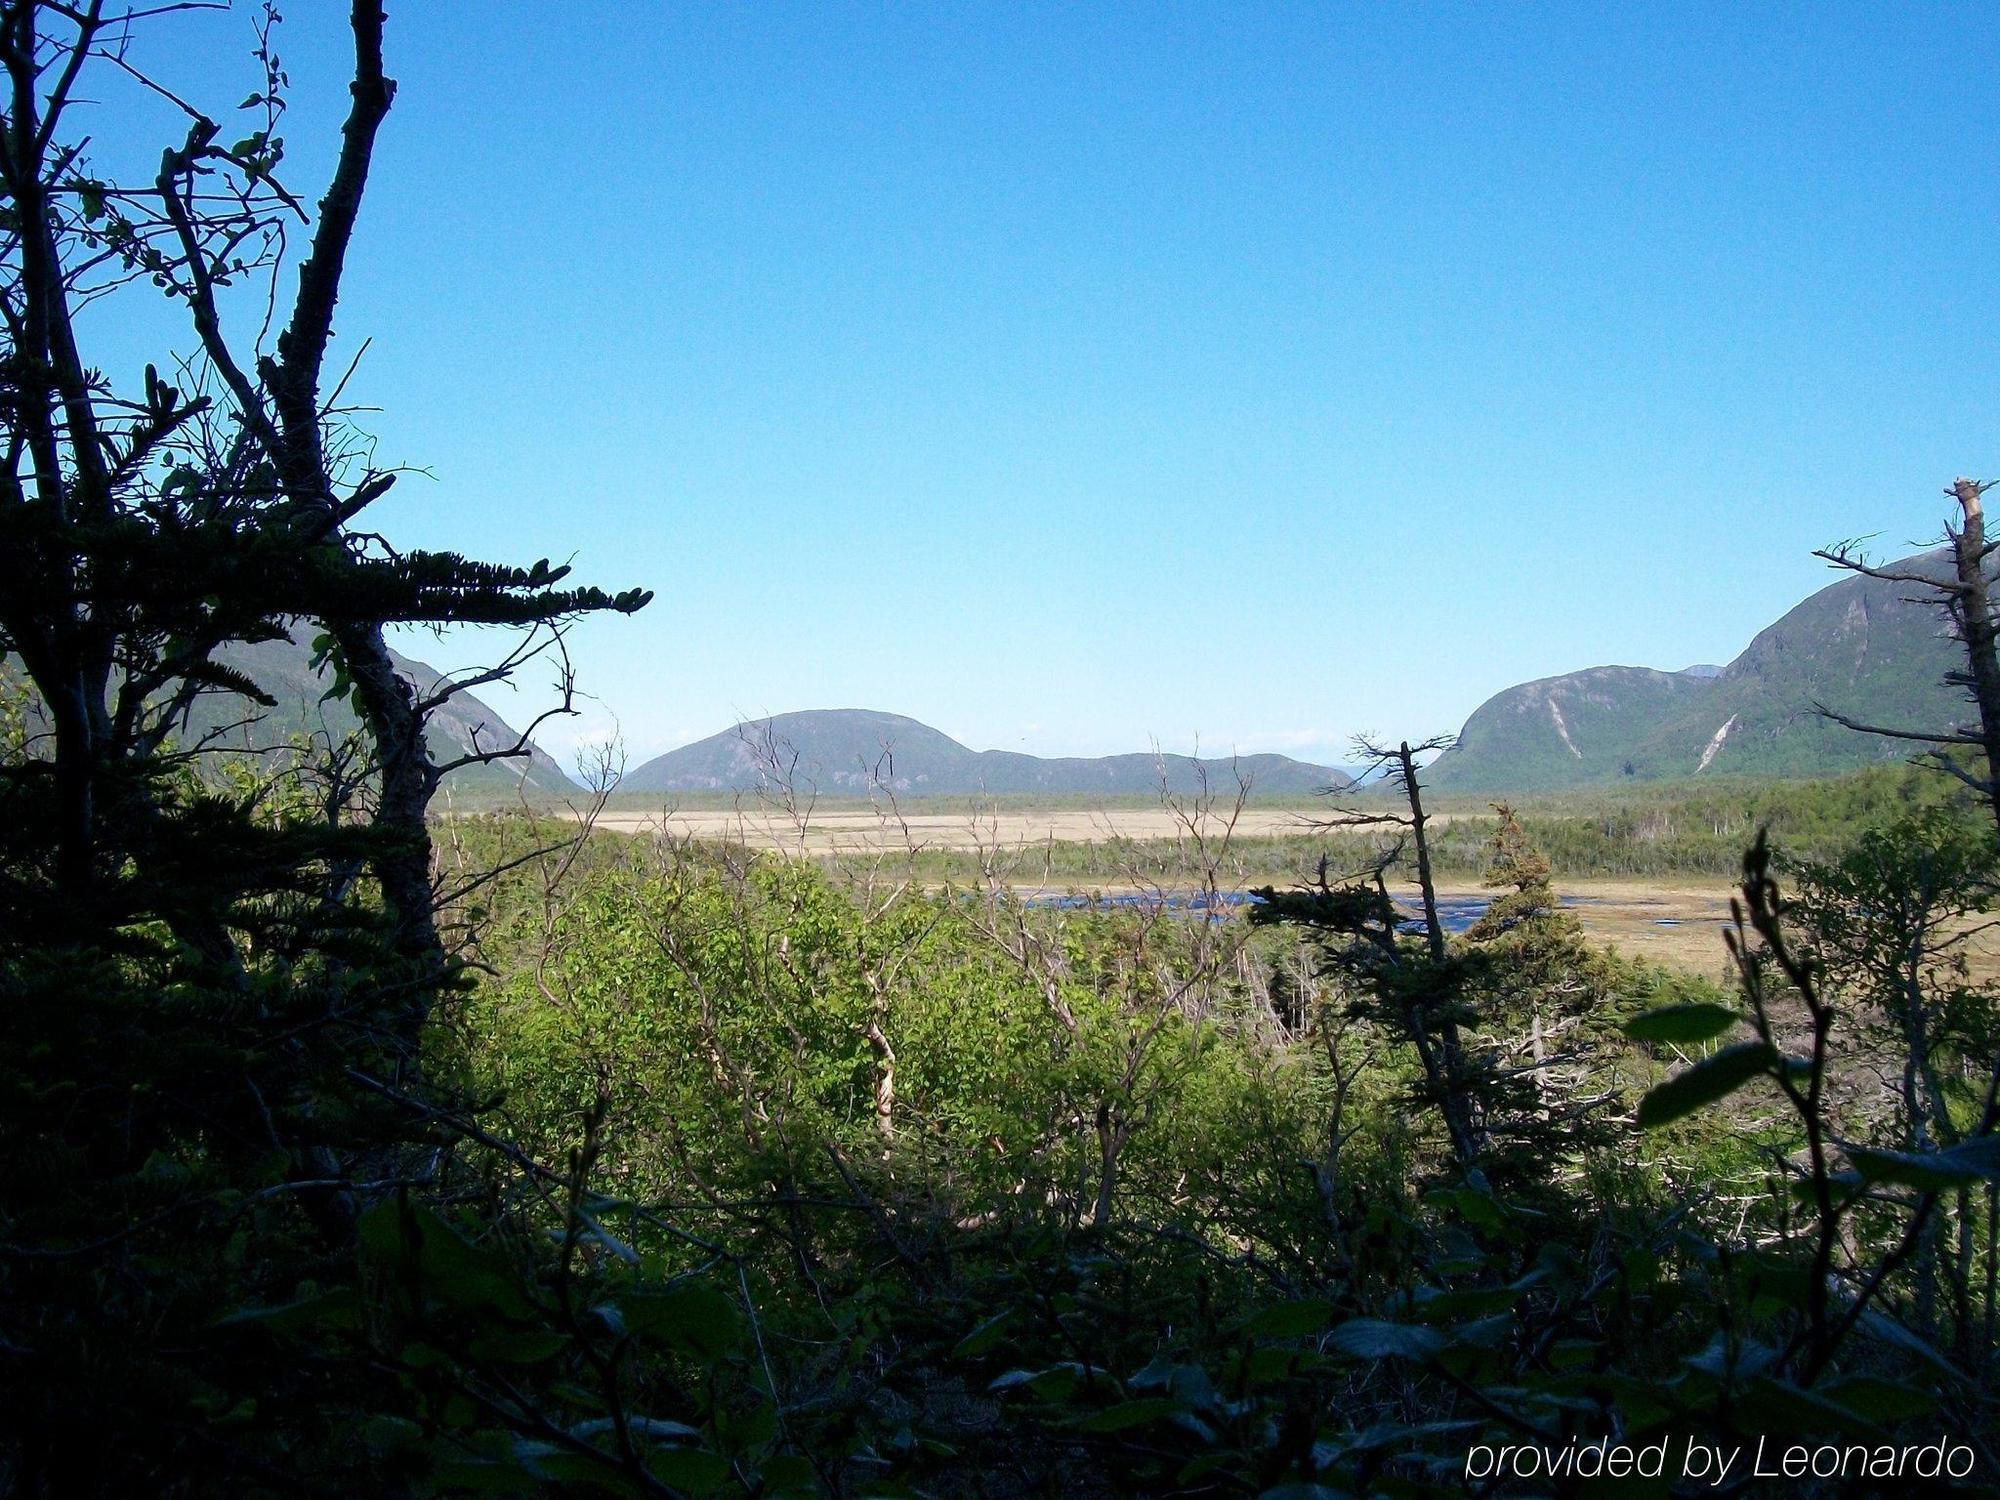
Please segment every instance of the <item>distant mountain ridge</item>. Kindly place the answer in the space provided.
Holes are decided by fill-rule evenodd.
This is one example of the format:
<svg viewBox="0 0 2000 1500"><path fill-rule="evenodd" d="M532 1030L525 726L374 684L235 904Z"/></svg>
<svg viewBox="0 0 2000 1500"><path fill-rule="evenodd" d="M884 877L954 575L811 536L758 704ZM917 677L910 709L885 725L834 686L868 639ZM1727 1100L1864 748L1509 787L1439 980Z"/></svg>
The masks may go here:
<svg viewBox="0 0 2000 1500"><path fill-rule="evenodd" d="M1851 574L1814 593L1764 629L1727 666L1696 665L1677 670L1602 665L1516 685L1487 699L1467 720L1455 746L1430 767L1427 780L1441 790L1477 794L1552 791L1618 782L1715 775L1776 776L1831 774L1906 757L1911 745L1850 731L1816 711L1820 703L1864 722L1947 731L1973 721L1972 706L1944 677L1960 665L1960 648L1940 612L1910 586ZM1037 795L1122 797L1194 792L1204 783L1228 795L1241 773L1257 795L1299 797L1351 784L1346 772L1276 754L1202 758L1150 754L1045 758L1012 751L976 751L915 719L874 710L830 709L791 713L739 725L649 760L623 779L623 790L647 793L752 791L783 777L823 795L859 795L881 786L907 796ZM346 703L322 699L328 682L300 641L225 646L217 655L279 701L263 711L231 694L204 695L186 738L216 730L224 746L266 751L303 732L345 735L356 723ZM455 771L446 784L463 792L568 796L579 789L558 763L536 747L529 756ZM480 697L458 694L432 717L431 746L437 759L513 743L518 733ZM1936 550L1894 564L1896 571L1946 578L1949 556ZM420 661L397 655L396 666L420 693L433 692L440 674Z"/></svg>
<svg viewBox="0 0 2000 1500"><path fill-rule="evenodd" d="M321 701L331 679L312 665L310 648L302 641L278 640L254 644L228 643L215 653L218 661L241 672L277 701L276 708L264 709L232 694L206 694L196 703L191 731L224 730L224 743L262 750L282 745L293 734L306 733L344 736L358 725L352 709L342 701ZM480 698L468 692L457 694L431 716L426 738L435 760L447 761L477 745L484 750L509 746L519 738L518 732ZM446 789L482 793L525 791L541 795L568 795L580 790L558 763L536 746L528 756L464 767L445 778ZM427 664L391 651L396 670L422 695L434 692L442 676Z"/></svg>
<svg viewBox="0 0 2000 1500"><path fill-rule="evenodd" d="M1013 751L975 751L917 720L876 710L832 709L795 712L743 723L650 760L625 776L620 789L644 792L754 791L784 779L826 795L864 794L879 786L907 796L1009 794L1137 796L1158 793L1163 782L1177 796L1195 793L1204 782L1225 795L1233 795L1239 772L1257 794L1306 795L1349 782L1345 773L1272 753L1227 759L1139 753L1098 757L1043 758Z"/></svg>
<svg viewBox="0 0 2000 1500"><path fill-rule="evenodd" d="M1469 792L1549 791L1609 782L1723 774L1766 776L1829 774L1906 757L1913 746L1851 731L1816 712L1820 703L1864 722L1942 730L1968 722L1973 710L1961 692L1944 684L1944 673L1960 665L1959 646L1938 609L1914 596L1913 587L1852 574L1813 594L1761 632L1722 669L1696 667L1677 672L1622 666L1596 667L1514 686L1487 700L1467 720L1457 744L1432 766L1429 780L1441 789ZM1946 553L1936 550L1894 564L1895 569L1943 578L1951 567Z"/></svg>

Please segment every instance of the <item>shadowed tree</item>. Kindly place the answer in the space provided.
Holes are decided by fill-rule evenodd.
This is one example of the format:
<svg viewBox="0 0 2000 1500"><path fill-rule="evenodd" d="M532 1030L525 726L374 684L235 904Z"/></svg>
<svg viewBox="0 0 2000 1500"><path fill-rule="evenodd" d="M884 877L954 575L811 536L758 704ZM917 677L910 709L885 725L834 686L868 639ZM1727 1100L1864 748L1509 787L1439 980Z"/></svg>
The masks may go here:
<svg viewBox="0 0 2000 1500"><path fill-rule="evenodd" d="M1815 706L1828 718L1858 732L1927 746L1918 758L1955 776L1986 800L1996 824L2000 824L2000 714L2000 624L1993 615L1991 558L2000 543L1987 540L1982 498L1995 482L1958 478L1946 492L1959 506L1959 522L1946 524L1943 543L1949 554L1950 574L1943 576L1871 564L1852 541L1815 553L1835 566L1875 579L1910 586L1916 600L1932 602L1943 612L1964 655L1965 668L1947 673L1946 683L1963 689L1975 711L1974 726L1892 726L1859 721L1823 703ZM1975 751L1975 760L1968 765L1959 752Z"/></svg>
<svg viewBox="0 0 2000 1500"><path fill-rule="evenodd" d="M1361 768L1356 784L1377 789L1383 800L1348 803L1314 825L1323 830L1397 829L1400 834L1366 869L1336 882L1323 858L1315 882L1295 891L1259 890L1250 918L1254 923L1299 925L1345 941L1329 948L1329 959L1357 986L1363 1011L1383 1023L1414 1050L1424 1075L1424 1098L1441 1113L1456 1161L1463 1167L1476 1163L1485 1145L1464 1038L1463 968L1450 954L1435 889L1417 759L1450 746L1450 736L1439 736L1414 745L1405 740L1391 746L1357 738L1353 752ZM1386 873L1413 846L1420 897L1421 942L1405 934L1406 920L1387 890Z"/></svg>
<svg viewBox="0 0 2000 1500"><path fill-rule="evenodd" d="M301 1462L331 1490L374 1492L365 1452L325 1439L327 1413L376 1401L365 1367L316 1371L233 1344L221 1330L245 1304L352 1278L355 1235L371 1198L424 1183L439 1154L408 1149L425 1120L381 1102L383 1078L403 1097L424 1092L419 1035L435 998L460 972L439 934L426 812L442 776L457 765L526 754L526 739L433 755L424 723L454 693L543 657L563 664L562 631L580 613L637 610L649 596L567 587L564 567L486 565L449 552L401 552L363 527L363 514L393 483L348 427L328 355L347 255L393 84L384 72L380 5L353 5L351 98L336 164L315 213L283 182L284 77L266 8L257 31L261 84L241 107L256 124L240 138L134 62L132 28L189 6L107 16L101 4L0 3L0 322L0 666L29 726L0 760L0 1274L0 1486L19 1493L294 1493ZM238 694L249 714L270 696L217 653L306 630L362 722L361 749L225 775L189 714L204 694ZM498 666L421 691L395 671L383 630L394 623L505 625L520 633ZM184 116L153 177L124 178L96 166L79 110L122 85ZM186 312L193 354L124 373L92 363L82 310L164 300ZM253 1401L265 1434L215 1421Z"/></svg>
<svg viewBox="0 0 2000 1500"><path fill-rule="evenodd" d="M139 72L128 57L129 21L88 8L13 0L0 14L0 55L11 85L0 162L8 203L0 247L8 462L0 468L0 644L17 656L48 716L55 850L52 915L83 935L101 926L106 862L130 852L132 819L147 815L139 782L200 693L231 691L262 701L260 688L214 658L223 643L274 639L309 621L338 693L351 699L373 752L367 812L378 832L369 860L403 954L441 974L445 961L433 921L426 811L443 775L455 765L527 754L526 736L439 762L425 743L425 722L455 691L507 676L535 656L562 660L560 632L580 612L638 609L650 596L564 587L565 566L491 566L450 553L397 551L358 523L396 478L370 464L336 404L348 373L327 379L335 311L378 132L396 93L383 68L381 8L364 2L352 8L353 71L339 155L315 216L282 182L285 77L272 46L269 10L258 33L264 86L243 103L260 126L229 145L219 121ZM132 78L187 117L184 137L166 148L150 183L100 178L69 126L83 81ZM79 308L100 299L153 293L185 307L197 352L172 384L149 368L130 391L86 361L77 324ZM533 640L492 669L421 694L396 671L382 632L391 623L480 623L527 629ZM289 303L281 294L289 243L307 236ZM264 310L289 309L267 349ZM241 339L227 329L230 309L251 313Z"/></svg>
<svg viewBox="0 0 2000 1500"><path fill-rule="evenodd" d="M1496 1138L1505 1137L1521 1175L1541 1177L1557 1162L1609 1142L1599 1118L1618 1098L1598 1075L1597 1045L1608 1031L1612 972L1602 956L1588 945L1576 914L1561 905L1548 859L1532 844L1510 804L1494 804L1498 824L1487 842L1488 866L1481 884L1497 894L1463 936L1464 951L1474 972L1467 985L1493 1056L1488 1071L1488 1122Z"/></svg>
<svg viewBox="0 0 2000 1500"><path fill-rule="evenodd" d="M1995 1041L2000 1016L1992 986L1973 981L1967 951L1994 925L1986 917L1995 896L1995 848L1981 826L1946 808L1932 807L1862 835L1836 859L1799 862L1792 913L1826 990L1850 1008L1864 1048L1891 1070L1895 1107L1885 1144L1911 1154L1961 1146L2000 1060ZM1955 1184L1941 1214L1931 1216L1913 1256L1917 1324L1930 1334L1938 1327L1940 1289L1949 1295L1955 1346L1964 1358L1978 1358L1974 1272L1978 1226L1970 1184ZM1956 1237L1956 1254L1944 1253L1946 1236ZM1995 1189L1986 1185L1989 1226Z"/></svg>

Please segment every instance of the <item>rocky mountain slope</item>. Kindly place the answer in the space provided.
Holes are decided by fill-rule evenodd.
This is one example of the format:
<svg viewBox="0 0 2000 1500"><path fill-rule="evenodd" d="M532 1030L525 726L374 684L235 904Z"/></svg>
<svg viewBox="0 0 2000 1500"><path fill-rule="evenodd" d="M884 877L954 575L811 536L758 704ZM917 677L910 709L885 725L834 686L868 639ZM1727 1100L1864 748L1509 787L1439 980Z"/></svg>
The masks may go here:
<svg viewBox="0 0 2000 1500"><path fill-rule="evenodd" d="M1815 711L1819 703L1868 722L1940 729L1965 723L1973 712L1962 692L1942 680L1958 663L1958 647L1941 613L1907 586L1850 574L1809 597L1760 633L1725 668L1665 672L1635 667L1598 667L1514 686L1489 699L1466 721L1457 747L1438 760L1429 779L1441 789L1471 792L1536 792L1615 781L1726 774L1801 775L1832 773L1907 756L1912 746L1849 731ZM1943 576L1949 562L1941 551L1907 559L1896 567Z"/></svg>
<svg viewBox="0 0 2000 1500"><path fill-rule="evenodd" d="M278 640L254 645L231 644L216 654L219 660L245 674L279 702L267 710L232 695L206 695L193 715L195 732L222 727L226 743L252 749L282 745L292 735L310 732L342 736L354 728L357 720L345 702L321 702L329 679L312 668L308 634L302 628L300 642ZM445 761L470 748L475 739L485 749L514 743L518 732L479 697L462 692L434 714L429 731L432 756ZM528 757L463 768L446 779L447 790L488 794L524 787L533 795L567 795L580 789L553 759L538 748ZM434 690L440 675L425 663L394 653L397 668L423 694Z"/></svg>

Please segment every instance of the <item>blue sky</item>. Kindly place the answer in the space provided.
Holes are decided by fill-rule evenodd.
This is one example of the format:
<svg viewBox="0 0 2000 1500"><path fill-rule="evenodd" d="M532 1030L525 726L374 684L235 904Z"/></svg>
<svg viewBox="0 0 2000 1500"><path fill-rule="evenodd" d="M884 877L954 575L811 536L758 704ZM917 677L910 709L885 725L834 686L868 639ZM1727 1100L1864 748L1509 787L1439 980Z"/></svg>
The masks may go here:
<svg viewBox="0 0 2000 1500"><path fill-rule="evenodd" d="M594 704L552 746L620 729L635 760L753 714L864 705L912 714L975 746L1075 754L1190 745L1338 760L1348 734L1445 731L1510 682L1600 663L1724 662L1784 607L1829 580L1812 547L1873 532L1886 553L1934 535L1955 474L2000 474L1999 300L2000 12L1985 6L714 6L583 8L392 5L388 65L402 87L383 136L341 322L347 347L373 340L355 383L384 460L423 466L377 512L392 539L504 560L573 557L581 579L659 592L643 615L580 626L573 654ZM295 86L290 183L317 193L343 94L341 6L293 0L279 42ZM159 22L140 47L162 76L225 109L251 84L242 14ZM150 163L177 126L150 105L107 93L101 146ZM141 361L140 323L121 313L97 345ZM439 666L474 660L474 641L415 644Z"/></svg>

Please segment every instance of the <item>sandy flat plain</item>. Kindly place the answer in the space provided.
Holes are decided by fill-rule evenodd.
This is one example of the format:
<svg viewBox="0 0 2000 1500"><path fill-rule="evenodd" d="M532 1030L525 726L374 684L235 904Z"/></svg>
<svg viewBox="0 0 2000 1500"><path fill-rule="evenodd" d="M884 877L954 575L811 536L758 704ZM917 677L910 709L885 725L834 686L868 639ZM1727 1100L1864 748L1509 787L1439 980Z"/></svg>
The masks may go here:
<svg viewBox="0 0 2000 1500"><path fill-rule="evenodd" d="M740 808L605 812L598 826L624 832L665 831L677 836L739 841L751 847L824 854L920 849L943 850L1015 849L1048 843L1103 842L1112 839L1172 839L1189 831L1179 815L1161 805L1123 809L1006 809L988 813L903 811L899 814L849 806L813 809L803 819L771 805L747 802ZM1303 834L1311 830L1313 814L1296 808L1246 808L1235 818L1234 835L1240 837ZM1227 813L1210 815L1202 824L1207 838L1223 836Z"/></svg>
<svg viewBox="0 0 2000 1500"><path fill-rule="evenodd" d="M739 841L749 846L811 855L889 853L910 849L1019 851L1050 843L1172 839L1188 832L1179 815L1166 807L1007 809L980 814L904 811L900 817L852 806L813 809L803 820L766 804L747 802L739 808L607 812L599 820L602 827L633 833L664 831L674 836ZM1730 885L1719 880L1570 879L1558 882L1591 937L1631 954L1708 974L1721 974L1727 962L1722 933L1727 920ZM1235 838L1309 834L1314 814L1306 809L1250 807L1236 816ZM1485 895L1476 884L1453 880L1439 886L1447 898ZM1032 880L1032 857L1020 866L1029 893L1058 893ZM1211 816L1203 826L1210 839L1222 836L1224 816Z"/></svg>

